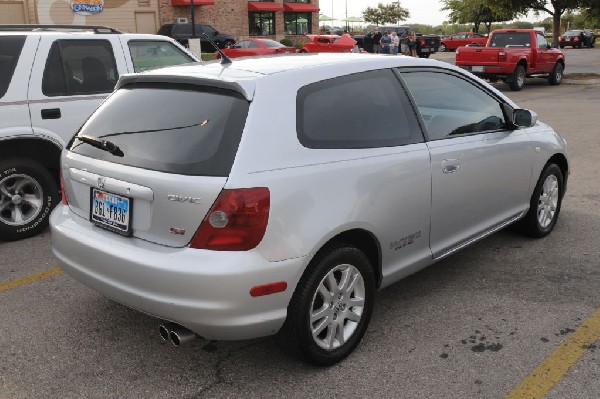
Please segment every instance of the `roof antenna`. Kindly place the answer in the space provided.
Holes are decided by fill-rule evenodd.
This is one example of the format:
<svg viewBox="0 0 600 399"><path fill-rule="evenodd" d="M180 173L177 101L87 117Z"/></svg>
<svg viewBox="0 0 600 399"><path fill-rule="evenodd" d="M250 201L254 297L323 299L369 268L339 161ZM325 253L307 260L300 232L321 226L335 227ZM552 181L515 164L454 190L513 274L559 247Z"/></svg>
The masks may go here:
<svg viewBox="0 0 600 399"><path fill-rule="evenodd" d="M210 43L212 45L216 48L221 58L220 64L231 64L232 62L230 58L224 53L222 51L218 46L207 34L203 32L202 34Z"/></svg>

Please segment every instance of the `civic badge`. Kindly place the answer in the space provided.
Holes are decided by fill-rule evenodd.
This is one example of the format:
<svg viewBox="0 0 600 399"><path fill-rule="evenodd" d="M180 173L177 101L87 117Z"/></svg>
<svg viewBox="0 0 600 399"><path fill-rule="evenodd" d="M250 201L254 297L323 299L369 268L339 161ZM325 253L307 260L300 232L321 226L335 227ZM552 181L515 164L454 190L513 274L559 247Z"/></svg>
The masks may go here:
<svg viewBox="0 0 600 399"><path fill-rule="evenodd" d="M97 188L102 189L104 188L105 184L105 178L103 177L99 177L97 180Z"/></svg>

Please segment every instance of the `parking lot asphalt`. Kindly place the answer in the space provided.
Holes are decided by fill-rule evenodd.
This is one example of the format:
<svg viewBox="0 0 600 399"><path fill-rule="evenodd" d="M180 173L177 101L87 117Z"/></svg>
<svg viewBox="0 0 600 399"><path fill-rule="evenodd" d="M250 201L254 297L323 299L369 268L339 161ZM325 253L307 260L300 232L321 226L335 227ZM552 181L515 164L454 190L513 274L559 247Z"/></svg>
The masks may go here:
<svg viewBox="0 0 600 399"><path fill-rule="evenodd" d="M12 243L0 242L0 398L191 398L304 397L485 398L508 398L597 399L600 395L600 313L600 255L598 233L600 222L600 144L596 118L600 95L600 86L573 85L549 86L546 81L529 82L521 92L511 92L502 82L495 85L523 107L533 109L542 121L551 125L568 140L572 171L560 218L552 235L540 240L528 239L508 228L378 293L373 318L363 342L348 359L331 368L317 368L301 364L279 352L272 338L235 342L196 341L180 349L159 340L158 320L112 302L78 283L56 269L58 265L51 253L49 232L27 240Z"/></svg>

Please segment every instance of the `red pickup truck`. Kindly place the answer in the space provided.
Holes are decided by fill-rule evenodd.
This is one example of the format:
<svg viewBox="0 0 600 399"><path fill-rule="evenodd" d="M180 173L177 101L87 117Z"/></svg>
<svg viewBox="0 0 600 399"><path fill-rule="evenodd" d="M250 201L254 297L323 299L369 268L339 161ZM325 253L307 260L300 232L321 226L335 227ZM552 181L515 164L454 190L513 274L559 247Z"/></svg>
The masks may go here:
<svg viewBox="0 0 600 399"><path fill-rule="evenodd" d="M510 88L515 91L522 90L526 77L540 77L548 79L549 83L553 85L560 85L565 67L565 56L562 51L550 47L542 32L530 29L505 29L492 31L485 47L459 47L456 52L456 65L471 72L480 77L493 81L502 80L509 84Z"/></svg>

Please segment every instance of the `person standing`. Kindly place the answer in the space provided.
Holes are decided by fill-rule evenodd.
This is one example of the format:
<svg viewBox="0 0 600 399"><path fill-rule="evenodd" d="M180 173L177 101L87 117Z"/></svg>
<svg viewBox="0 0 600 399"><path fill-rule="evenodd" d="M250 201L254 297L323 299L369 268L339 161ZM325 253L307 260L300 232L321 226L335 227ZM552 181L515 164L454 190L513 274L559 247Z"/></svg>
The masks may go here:
<svg viewBox="0 0 600 399"><path fill-rule="evenodd" d="M381 48L381 52L384 54L390 54L390 49L392 40L391 39L391 35L390 37L389 32L385 31L380 41Z"/></svg>
<svg viewBox="0 0 600 399"><path fill-rule="evenodd" d="M373 49L374 53L381 53L381 46L380 42L382 37L382 35L378 28L375 28L372 35L373 45Z"/></svg>
<svg viewBox="0 0 600 399"><path fill-rule="evenodd" d="M400 45L400 39L395 31L392 31L391 34L391 38L392 42L391 47L393 55L398 55L398 53Z"/></svg>
<svg viewBox="0 0 600 399"><path fill-rule="evenodd" d="M416 33L413 31L411 31L408 39L408 43L410 52L410 55L413 57L418 57L417 55L416 48L417 42Z"/></svg>
<svg viewBox="0 0 600 399"><path fill-rule="evenodd" d="M401 54L406 55L410 55L408 43L409 31L405 30L401 33L400 38L400 48Z"/></svg>

